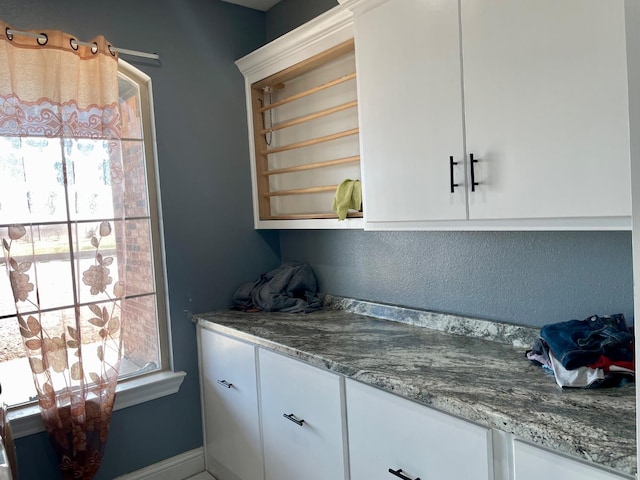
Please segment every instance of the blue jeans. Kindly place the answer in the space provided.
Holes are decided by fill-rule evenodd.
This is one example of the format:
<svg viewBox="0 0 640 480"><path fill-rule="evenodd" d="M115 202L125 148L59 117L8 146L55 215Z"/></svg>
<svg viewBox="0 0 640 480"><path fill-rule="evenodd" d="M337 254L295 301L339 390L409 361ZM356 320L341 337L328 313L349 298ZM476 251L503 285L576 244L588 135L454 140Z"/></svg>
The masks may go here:
<svg viewBox="0 0 640 480"><path fill-rule="evenodd" d="M548 345L553 354L565 368L569 370L588 365L595 362L603 355L613 360L633 361L633 336L626 325L623 314L617 314L609 316L593 316L583 320L574 320L546 325L541 329L540 336Z"/></svg>

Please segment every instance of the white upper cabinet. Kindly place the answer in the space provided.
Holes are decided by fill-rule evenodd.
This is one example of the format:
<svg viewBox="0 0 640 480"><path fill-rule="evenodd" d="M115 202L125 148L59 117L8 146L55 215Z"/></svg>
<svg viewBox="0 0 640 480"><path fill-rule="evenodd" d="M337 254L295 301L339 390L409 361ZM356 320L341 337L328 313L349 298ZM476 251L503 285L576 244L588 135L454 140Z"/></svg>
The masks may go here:
<svg viewBox="0 0 640 480"><path fill-rule="evenodd" d="M459 3L443 0L348 0L343 3L354 12L365 220L368 229L592 229L630 228L630 210L628 94L623 0L463 0Z"/></svg>
<svg viewBox="0 0 640 480"><path fill-rule="evenodd" d="M478 219L613 216L629 216L631 212L630 188L628 106L624 6L624 1L578 0L462 0L462 41L467 152L479 160L475 165L476 191L470 195L469 218Z"/></svg>
<svg viewBox="0 0 640 480"><path fill-rule="evenodd" d="M392 0L366 12L356 19L356 56L360 104L361 150L364 163L363 182L366 222L466 219L466 207L462 112L458 2L441 2L406 0ZM457 165L453 165L453 183L462 184L451 193L450 156Z"/></svg>

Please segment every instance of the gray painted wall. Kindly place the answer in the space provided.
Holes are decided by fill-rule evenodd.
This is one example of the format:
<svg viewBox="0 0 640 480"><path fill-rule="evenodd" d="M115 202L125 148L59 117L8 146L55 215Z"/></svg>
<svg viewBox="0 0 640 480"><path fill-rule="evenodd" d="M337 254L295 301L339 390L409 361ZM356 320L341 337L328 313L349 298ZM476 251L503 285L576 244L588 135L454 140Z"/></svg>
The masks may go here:
<svg viewBox="0 0 640 480"><path fill-rule="evenodd" d="M60 28L86 40L103 33L115 46L160 53L161 63L131 61L152 77L154 91L159 165L166 246L174 364L176 369L187 371L187 376L178 394L115 412L104 461L96 480L107 480L201 446L202 438L195 330L184 311L205 311L226 307L236 286L279 264L278 232L255 232L252 227L249 162L243 78L233 61L265 43L264 13L213 0L149 0L98 2L72 0L0 0L0 17L18 28ZM20 480L54 480L59 477L45 434L37 434L17 440Z"/></svg>
<svg viewBox="0 0 640 480"><path fill-rule="evenodd" d="M280 36L323 13L333 7L338 5L337 0L283 0L266 12L266 40L270 41Z"/></svg>
<svg viewBox="0 0 640 480"><path fill-rule="evenodd" d="M627 232L374 232L340 230L336 231L289 231L281 233L282 261L304 261L311 264L318 278L320 289L326 293L534 326L596 314L623 313L630 322L633 314L631 235Z"/></svg>
<svg viewBox="0 0 640 480"><path fill-rule="evenodd" d="M592 314L624 313L628 321L632 321L633 309L631 232L369 232L341 231L281 231L282 261L302 261L310 263L317 274L321 290L327 293L535 326L575 318L583 318ZM266 16L267 33L288 31L309 20L308 12L320 13L336 5L334 0L282 0L275 16L276 6Z"/></svg>

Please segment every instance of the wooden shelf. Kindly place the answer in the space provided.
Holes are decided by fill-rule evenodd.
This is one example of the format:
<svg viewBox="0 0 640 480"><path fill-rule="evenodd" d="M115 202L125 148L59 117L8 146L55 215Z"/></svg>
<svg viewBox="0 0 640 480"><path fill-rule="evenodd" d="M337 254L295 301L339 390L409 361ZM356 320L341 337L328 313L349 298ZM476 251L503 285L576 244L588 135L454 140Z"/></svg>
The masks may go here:
<svg viewBox="0 0 640 480"><path fill-rule="evenodd" d="M354 128L352 129L320 137L310 139L292 144L282 146L271 149L265 149L260 153L264 155L268 155L291 150L301 148L318 144L357 134L359 133L359 128Z"/></svg>
<svg viewBox="0 0 640 480"><path fill-rule="evenodd" d="M326 89L343 83L356 78L356 73L353 73L328 82L318 86L299 93L262 107L257 110L260 113L262 113L287 104L303 98Z"/></svg>
<svg viewBox="0 0 640 480"><path fill-rule="evenodd" d="M338 219L337 215L334 213L304 213L302 214L294 214L274 215L266 217L261 220L290 220L313 219ZM347 218L363 218L363 212L350 212L347 214Z"/></svg>
<svg viewBox="0 0 640 480"><path fill-rule="evenodd" d="M360 162L360 155L353 156L337 159L311 163L299 165L291 167L281 168L262 172L262 175L268 176L273 175L290 173L308 170L322 168L354 162Z"/></svg>
<svg viewBox="0 0 640 480"><path fill-rule="evenodd" d="M327 185L329 186L308 187L296 189L276 191L265 192L262 194L266 197L282 196L291 195L298 195L319 193L335 191L338 185Z"/></svg>
<svg viewBox="0 0 640 480"><path fill-rule="evenodd" d="M260 130L259 134L264 134L279 130L304 123L310 121L357 106L357 100L355 100L350 102L310 114L283 122L266 129Z"/></svg>

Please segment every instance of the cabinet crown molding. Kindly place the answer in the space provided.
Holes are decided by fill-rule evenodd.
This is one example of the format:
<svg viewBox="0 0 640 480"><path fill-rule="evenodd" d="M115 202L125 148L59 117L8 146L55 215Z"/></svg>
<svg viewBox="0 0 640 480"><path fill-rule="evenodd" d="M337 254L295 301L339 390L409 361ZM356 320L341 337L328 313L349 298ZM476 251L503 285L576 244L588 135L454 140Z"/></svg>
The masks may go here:
<svg viewBox="0 0 640 480"><path fill-rule="evenodd" d="M321 51L326 48L323 44L325 40L339 35L339 40L332 40L333 43L339 42L343 36L345 40L353 37L353 12L339 4L330 10L239 59L235 63L243 75L251 82L257 81L278 71L303 59L311 55L309 49L317 48ZM343 31L344 35L339 34Z"/></svg>
<svg viewBox="0 0 640 480"><path fill-rule="evenodd" d="M355 16L359 16L368 11L390 0L338 0L339 3L346 8L352 11Z"/></svg>

